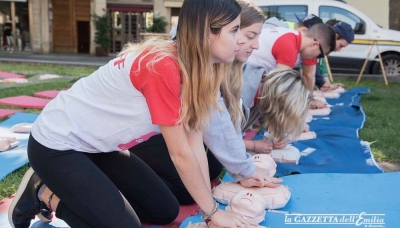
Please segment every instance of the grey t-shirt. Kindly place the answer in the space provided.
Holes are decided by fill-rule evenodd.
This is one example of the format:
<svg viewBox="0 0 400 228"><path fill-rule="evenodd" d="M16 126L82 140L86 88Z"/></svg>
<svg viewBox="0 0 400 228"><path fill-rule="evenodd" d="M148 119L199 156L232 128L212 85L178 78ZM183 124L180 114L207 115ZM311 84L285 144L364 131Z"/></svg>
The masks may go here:
<svg viewBox="0 0 400 228"><path fill-rule="evenodd" d="M220 163L226 168L228 173L233 177L235 181L250 177L254 172L256 168L252 161L252 158L250 154L246 152L245 146L242 137L242 133L239 127L236 130L231 120L230 115L224 103L221 94L218 100L221 107L222 107L222 111L215 110L211 116L209 126L203 133L203 138L204 142ZM242 93L243 105L243 109L246 115L248 116L252 102L255 96L263 73L265 69L259 66L247 63L243 68L243 77L244 83Z"/></svg>

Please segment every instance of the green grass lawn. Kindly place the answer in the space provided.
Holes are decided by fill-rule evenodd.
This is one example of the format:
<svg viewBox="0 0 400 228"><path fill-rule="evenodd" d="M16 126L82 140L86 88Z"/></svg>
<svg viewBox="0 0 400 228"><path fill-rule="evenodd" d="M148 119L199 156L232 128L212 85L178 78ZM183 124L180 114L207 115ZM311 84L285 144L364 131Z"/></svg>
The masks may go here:
<svg viewBox="0 0 400 228"><path fill-rule="evenodd" d="M29 77L46 73L57 74L63 76L86 76L92 73L97 68L91 67L77 67L63 66L35 64L2 64L0 66L0 71L6 71L25 75ZM71 79L71 81L53 82L49 82L24 86L20 86L11 88L0 88L0 98L22 95L33 95L33 93L45 90L60 90L64 88L69 88L77 79ZM6 177L0 182L0 200L9 196L14 193L15 193L24 174L29 167L29 165L25 165L25 166L17 170ZM23 111L28 112L39 113L40 109L26 109ZM0 108L7 108L4 106L0 105Z"/></svg>
<svg viewBox="0 0 400 228"><path fill-rule="evenodd" d="M2 63L0 66L0 71L12 72L13 73L25 75L28 78L40 74L57 74L63 76L86 76L93 72L97 67L75 67L59 65L39 64L10 64L6 63L6 64Z"/></svg>
<svg viewBox="0 0 400 228"><path fill-rule="evenodd" d="M0 200L11 196L11 195L15 193L18 188L19 184L20 183L23 176L30 166L28 165L26 165L21 168L15 171L9 175L1 181L0 182Z"/></svg>
<svg viewBox="0 0 400 228"><path fill-rule="evenodd" d="M388 87L382 82L375 82L368 80L363 80L358 86L355 82L356 79L352 80L346 80L337 80L334 82L341 82L349 89L355 87L366 87L371 89L371 93L362 96L361 104L367 116L367 119L363 129L360 132L360 138L365 141L372 142L371 148L376 160L379 161L386 161L396 163L400 163L400 140L398 140L400 129L400 83L390 83ZM0 64L0 71L7 71L17 73L28 74L28 76L34 76L38 74L51 73L67 76L86 76L93 72L95 68L89 67L73 67L46 65L6 64ZM69 87L77 80L72 80L65 82L56 82L30 85L22 87L8 88L1 89L0 98L5 97L21 95L31 95L35 92L46 90L58 90ZM28 169L29 165L27 165L8 176L0 182L0 199L7 197L15 192L24 173ZM40 110L34 109L27 109L26 112L40 112Z"/></svg>
<svg viewBox="0 0 400 228"><path fill-rule="evenodd" d="M359 135L361 139L372 143L371 148L375 158L378 162L385 161L393 163L400 163L400 142L399 138L400 134L400 83L391 83L387 86L382 82L376 82L368 80L361 81L357 86L354 80L337 80L347 86L347 88L360 87L365 87L370 88L371 92L362 96L361 105L367 117L363 129L360 130Z"/></svg>

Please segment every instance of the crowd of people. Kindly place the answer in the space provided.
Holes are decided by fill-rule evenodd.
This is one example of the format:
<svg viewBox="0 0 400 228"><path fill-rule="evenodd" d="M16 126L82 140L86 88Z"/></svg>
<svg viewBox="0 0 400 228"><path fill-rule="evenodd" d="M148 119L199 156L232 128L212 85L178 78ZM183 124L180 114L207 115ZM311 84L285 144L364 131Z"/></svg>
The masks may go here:
<svg viewBox="0 0 400 228"><path fill-rule="evenodd" d="M71 227L141 227L141 222L156 224L167 224L175 220L179 212L179 205L197 203L203 212L202 218L212 227L248 227L253 226L236 212L221 210L211 194L210 180L217 178L224 167L234 177L235 181L246 187L259 186L275 187L282 183L282 179L271 177L253 164L249 150L261 153L270 153L272 148L282 148L303 131L308 109L324 107L312 95L319 69L318 59L348 45L354 38L351 27L342 21L331 25L321 22L309 24L314 15L299 21L294 31L287 23L278 20L284 26L273 26L267 23L263 11L248 0L185 0L180 11L178 25L170 40L152 38L138 45L128 43L117 57L88 76L77 81L70 89L63 91L46 106L35 121L28 143L28 155L31 167L24 176L9 210L9 221L13 228L28 227L36 215L42 220L48 222L52 220L52 212ZM243 140L243 134L257 119L269 133L272 140ZM338 86L323 79L324 83L318 85L321 89L330 90ZM302 71L294 70L301 65Z"/></svg>

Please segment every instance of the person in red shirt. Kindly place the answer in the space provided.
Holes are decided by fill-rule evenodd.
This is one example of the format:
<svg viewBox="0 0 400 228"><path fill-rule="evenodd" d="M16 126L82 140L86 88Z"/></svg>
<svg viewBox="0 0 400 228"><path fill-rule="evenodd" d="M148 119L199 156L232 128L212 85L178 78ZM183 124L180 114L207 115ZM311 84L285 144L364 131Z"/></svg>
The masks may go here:
<svg viewBox="0 0 400 228"><path fill-rule="evenodd" d="M207 157L209 165L209 170L210 180L213 180L219 176L224 166L234 180L241 183L245 182L249 183L253 186L260 186L260 182L256 179L259 173L265 173L261 169L257 169L253 163L250 154L247 155L240 131L240 122L242 115L242 109L236 101L240 99L242 80L241 74L243 62L245 62L253 50L258 48L258 37L261 31L265 17L263 11L255 5L247 0L238 0L238 3L242 6L240 27L243 40L240 44L240 49L236 54L234 64L228 68L221 86L221 94L224 94L218 98L222 110L214 110L207 128L203 133L204 144L207 146ZM155 171L164 181L182 205L191 204L195 202L193 198L188 192L171 160L163 135L155 135L141 145L140 149L135 148L131 151L139 157ZM272 187L276 187L276 182L281 180L272 179L265 182L265 186ZM170 35L172 39L175 37L175 29L171 29ZM226 134L231 136L227 139ZM224 134L220 134L223 130Z"/></svg>
<svg viewBox="0 0 400 228"><path fill-rule="evenodd" d="M239 48L240 40L240 5L234 0L185 0L181 8L175 42L153 38L139 45L127 44L119 56L97 70L92 74L77 81L69 90L63 91L44 108L33 125L27 151L31 167L23 177L9 210L9 222L13 228L29 227L32 219L44 210L52 210L71 227L141 227L141 221L156 224L167 224L175 220L179 211L178 201L163 181L154 171L132 152L125 150L130 147L134 150L153 135L160 134L164 136L171 159L188 191L204 213L203 218L218 226L235 228L252 225L236 213L220 210L212 196L202 135L203 129L209 120L211 111L219 108L218 99L225 64L232 63ZM262 185L267 174L258 176Z"/></svg>

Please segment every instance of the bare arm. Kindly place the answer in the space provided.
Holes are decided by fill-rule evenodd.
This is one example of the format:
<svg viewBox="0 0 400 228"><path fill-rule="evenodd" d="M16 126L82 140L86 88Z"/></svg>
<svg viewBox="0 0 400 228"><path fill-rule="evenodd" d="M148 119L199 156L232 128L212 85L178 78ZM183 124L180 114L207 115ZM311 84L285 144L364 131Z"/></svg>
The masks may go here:
<svg viewBox="0 0 400 228"><path fill-rule="evenodd" d="M192 150L190 146L195 144L195 140L193 138L189 141L182 125L176 126L160 126L161 131L165 140L172 160L185 186L191 194L193 198L198 204L206 213L210 213L214 206L214 204L210 190L205 182L205 179L202 173L202 171L195 154Z"/></svg>
<svg viewBox="0 0 400 228"><path fill-rule="evenodd" d="M263 139L259 139L261 140L243 140L245 144L247 150L251 150L257 153L263 153L267 154L271 153L271 152L273 145L273 144Z"/></svg>
<svg viewBox="0 0 400 228"><path fill-rule="evenodd" d="M316 65L307 65L303 64L303 75L306 86L307 89L311 92L313 91L315 83L315 77L316 69Z"/></svg>
<svg viewBox="0 0 400 228"><path fill-rule="evenodd" d="M195 201L206 214L211 213L214 207L214 202L209 185L206 183L201 166L198 160L199 159L201 164L203 159L201 155L197 157L196 153L201 153L199 146L199 140L202 140L201 133L186 133L182 125L174 126L164 126L160 125L160 128L167 145L171 158L185 186ZM242 224L247 225L251 225L237 213L229 211L219 210L211 216L211 221L218 226L235 228L240 227ZM191 148L192 145L195 148Z"/></svg>
<svg viewBox="0 0 400 228"><path fill-rule="evenodd" d="M186 132L189 144L193 151L196 157L199 164L206 184L209 190L210 189L211 189L209 173L208 162L203 142L202 132Z"/></svg>
<svg viewBox="0 0 400 228"><path fill-rule="evenodd" d="M244 140L246 139L243 140L245 145L246 150L255 151L255 142L252 140Z"/></svg>

